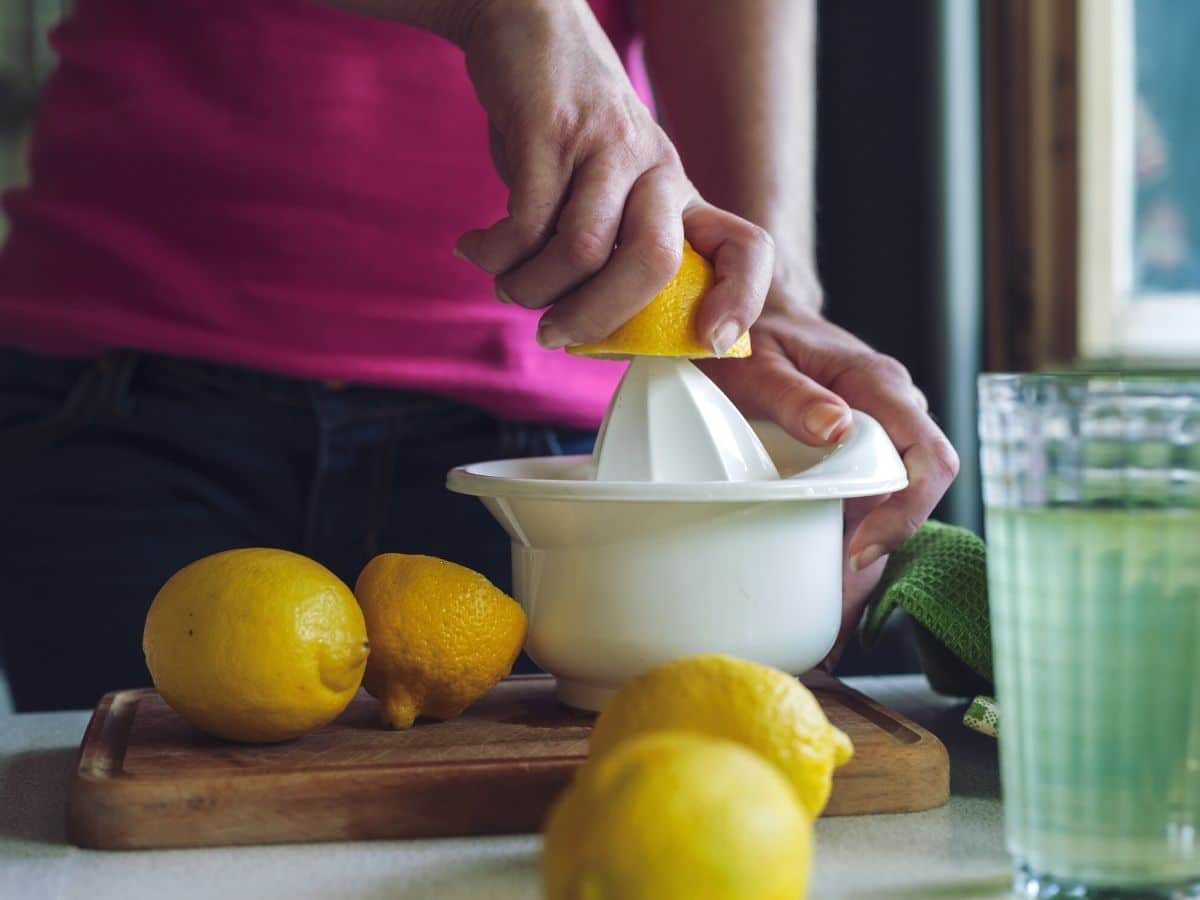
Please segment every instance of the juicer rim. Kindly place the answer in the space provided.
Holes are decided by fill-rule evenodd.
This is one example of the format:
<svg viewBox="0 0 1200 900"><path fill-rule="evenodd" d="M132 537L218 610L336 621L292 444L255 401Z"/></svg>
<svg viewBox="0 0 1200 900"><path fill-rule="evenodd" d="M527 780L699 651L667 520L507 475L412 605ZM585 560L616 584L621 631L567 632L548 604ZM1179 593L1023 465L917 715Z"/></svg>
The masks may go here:
<svg viewBox="0 0 1200 900"><path fill-rule="evenodd" d="M751 503L782 501L811 501L846 499L881 495L901 490L908 485L907 472L897 451L880 424L864 412L853 409L854 426L845 441L832 448L806 447L771 422L755 421L749 423L765 442L777 448L777 465L787 459L796 464L804 457L803 467L774 480L680 482L600 481L570 476L589 470L591 456L549 456L477 462L456 467L447 474L446 487L452 492L485 498L577 501ZM792 467L780 465L781 473Z"/></svg>
<svg viewBox="0 0 1200 900"><path fill-rule="evenodd" d="M744 482L695 482L685 483L592 481L594 480L508 477L480 473L479 468L513 463L562 467L581 464L591 458L584 455L486 461L459 466L448 472L446 486L451 492L485 498L547 500L578 502L634 502L751 503L843 500L891 493L907 488L907 477L865 478L858 480L809 478L803 473L777 480Z"/></svg>

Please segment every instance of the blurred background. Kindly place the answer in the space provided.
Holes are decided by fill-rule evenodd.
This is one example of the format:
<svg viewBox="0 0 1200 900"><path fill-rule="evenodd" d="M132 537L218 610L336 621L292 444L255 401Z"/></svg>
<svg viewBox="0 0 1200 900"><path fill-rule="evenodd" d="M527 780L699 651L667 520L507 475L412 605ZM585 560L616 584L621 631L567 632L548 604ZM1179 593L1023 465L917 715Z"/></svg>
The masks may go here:
<svg viewBox="0 0 1200 900"><path fill-rule="evenodd" d="M818 150L818 256L830 317L907 364L963 459L962 474L937 515L977 530L981 525L975 430L974 377L981 370L1026 370L1096 364L1186 365L1200 358L1200 191L1200 118L1192 113L1200 77L1191 57L1200 45L1200 3L1190 0L825 0L819 3ZM0 181L6 187L23 179L25 138L36 110L38 87L54 63L45 34L70 6L68 0L0 0ZM882 649L865 659L852 648L845 665L854 671L916 671L918 667L900 621Z"/></svg>
<svg viewBox="0 0 1200 900"><path fill-rule="evenodd" d="M1200 361L1200 118L1194 113L1200 75L1190 58L1200 46L1200 4L1190 0L828 0L819 5L818 256L830 317L907 364L963 460L962 472L937 517L981 530L974 379L980 370L1031 370L1095 366L1186 367ZM917 671L904 621L897 621L885 646L865 659L852 644L844 665L857 671Z"/></svg>

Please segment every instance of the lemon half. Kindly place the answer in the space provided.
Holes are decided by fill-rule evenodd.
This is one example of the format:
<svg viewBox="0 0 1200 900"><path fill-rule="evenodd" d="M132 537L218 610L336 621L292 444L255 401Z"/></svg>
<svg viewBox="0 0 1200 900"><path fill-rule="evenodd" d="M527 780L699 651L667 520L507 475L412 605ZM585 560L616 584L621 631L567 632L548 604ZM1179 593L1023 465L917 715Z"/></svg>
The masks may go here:
<svg viewBox="0 0 1200 900"><path fill-rule="evenodd" d="M707 358L716 356L713 349L696 331L696 314L700 302L716 281L712 265L685 240L680 268L672 280L640 311L605 339L598 342L569 346L567 352L578 356L621 359L634 355L691 358ZM747 331L721 358L743 358L751 355L750 337Z"/></svg>

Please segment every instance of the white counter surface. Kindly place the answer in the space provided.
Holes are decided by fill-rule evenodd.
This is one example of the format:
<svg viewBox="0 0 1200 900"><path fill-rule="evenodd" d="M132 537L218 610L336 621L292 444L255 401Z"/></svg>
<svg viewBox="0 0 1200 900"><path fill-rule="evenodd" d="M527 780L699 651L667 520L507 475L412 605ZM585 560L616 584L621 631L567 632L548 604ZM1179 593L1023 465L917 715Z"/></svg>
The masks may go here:
<svg viewBox="0 0 1200 900"><path fill-rule="evenodd" d="M541 841L535 836L424 840L120 853L79 850L65 843L63 817L66 788L87 712L0 716L0 900L118 900L216 898L231 900L272 898L342 900L533 900L538 897L537 859ZM995 742L961 726L962 705L934 696L920 676L848 679L849 684L902 712L939 735L950 751L953 795L948 807L922 813L824 819L817 824L817 845L811 899L1007 898L1008 862L1004 852Z"/></svg>

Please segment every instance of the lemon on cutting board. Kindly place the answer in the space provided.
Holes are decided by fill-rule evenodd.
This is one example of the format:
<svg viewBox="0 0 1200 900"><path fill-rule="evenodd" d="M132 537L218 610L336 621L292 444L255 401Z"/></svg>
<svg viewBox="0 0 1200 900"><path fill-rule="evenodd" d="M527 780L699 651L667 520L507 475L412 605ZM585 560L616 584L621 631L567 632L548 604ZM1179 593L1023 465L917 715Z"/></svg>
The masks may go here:
<svg viewBox="0 0 1200 900"><path fill-rule="evenodd" d="M541 872L546 900L799 900L804 896L810 863L812 823L781 771L738 743L679 731L659 731L632 738L607 755L586 764L551 809L545 829Z"/></svg>
<svg viewBox="0 0 1200 900"><path fill-rule="evenodd" d="M692 358L707 358L715 355L712 347L696 331L696 314L701 300L716 282L713 266L685 240L680 268L670 282L641 310L606 338L598 342L569 346L566 351L572 355L606 358L623 358L635 355ZM721 358L742 358L751 355L750 336L745 332Z"/></svg>
<svg viewBox="0 0 1200 900"><path fill-rule="evenodd" d="M348 705L361 683L369 651L364 618L350 589L325 567L299 554L276 549L248 548L217 553L194 562L172 575L154 598L145 622L142 647L154 684L168 705L201 731L232 741L262 743L289 740L331 722Z"/></svg>
<svg viewBox="0 0 1200 900"><path fill-rule="evenodd" d="M589 744L590 756L600 758L616 750L633 736L664 729L680 729L738 742L777 766L790 781L801 803L814 818L824 809L831 791L833 770L849 760L854 750L848 737L829 722L815 697L796 678L770 666L718 654L685 657L652 669L624 685L605 706L595 723Z"/></svg>
<svg viewBox="0 0 1200 900"><path fill-rule="evenodd" d="M384 553L370 561L357 579L355 591L363 610L372 647L364 681L365 688L381 702L383 723L398 730L410 727L419 715L444 720L458 716L509 672L525 640L527 620L521 606L479 573L452 562L430 556Z"/></svg>

